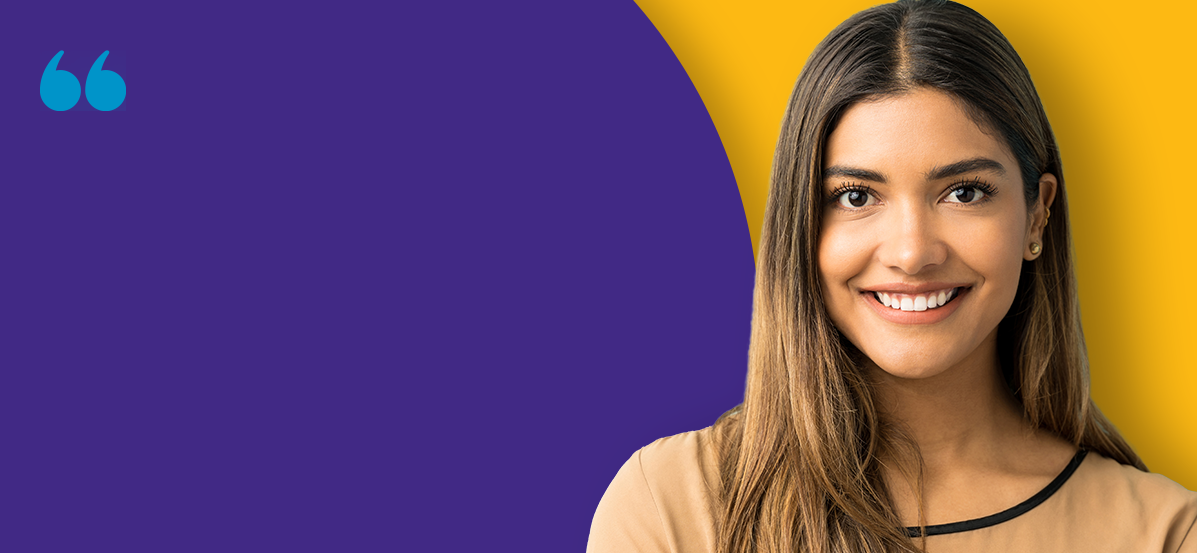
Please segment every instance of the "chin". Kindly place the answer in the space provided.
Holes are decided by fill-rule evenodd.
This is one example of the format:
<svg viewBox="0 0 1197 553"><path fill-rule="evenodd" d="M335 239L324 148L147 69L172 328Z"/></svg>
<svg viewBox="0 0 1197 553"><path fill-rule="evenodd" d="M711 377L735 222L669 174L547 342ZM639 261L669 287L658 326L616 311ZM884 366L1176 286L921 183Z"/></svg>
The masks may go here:
<svg viewBox="0 0 1197 553"><path fill-rule="evenodd" d="M933 377L943 373L946 369L945 367L931 366L915 366L883 367L879 366L879 370L891 377L910 380L918 380Z"/></svg>
<svg viewBox="0 0 1197 553"><path fill-rule="evenodd" d="M894 356L882 355L877 357L869 356L875 369L895 378L916 380L937 376L948 370L954 363L942 358L916 358L912 356L898 355Z"/></svg>

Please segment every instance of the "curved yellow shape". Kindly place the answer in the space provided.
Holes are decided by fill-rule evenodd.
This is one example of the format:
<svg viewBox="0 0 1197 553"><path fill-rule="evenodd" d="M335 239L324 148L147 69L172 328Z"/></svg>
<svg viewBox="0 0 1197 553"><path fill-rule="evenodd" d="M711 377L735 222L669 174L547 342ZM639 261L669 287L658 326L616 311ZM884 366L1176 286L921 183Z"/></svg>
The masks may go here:
<svg viewBox="0 0 1197 553"><path fill-rule="evenodd" d="M1059 141L1068 189L1084 319L1092 369L1092 395L1153 469L1197 491L1197 363L1189 352L1197 331L1197 317L1188 317L1186 291L1197 290L1197 223L1186 166L1194 157L1197 111L1191 98L1194 87L1194 4L1180 1L1130 4L1111 1L986 0L966 3L990 19L1008 37L1031 72ZM638 0L638 4L675 52L699 92L720 135L738 183L755 252L767 194L771 160L782 115L791 89L808 55L829 31L854 13L877 3L860 1L789 1Z"/></svg>

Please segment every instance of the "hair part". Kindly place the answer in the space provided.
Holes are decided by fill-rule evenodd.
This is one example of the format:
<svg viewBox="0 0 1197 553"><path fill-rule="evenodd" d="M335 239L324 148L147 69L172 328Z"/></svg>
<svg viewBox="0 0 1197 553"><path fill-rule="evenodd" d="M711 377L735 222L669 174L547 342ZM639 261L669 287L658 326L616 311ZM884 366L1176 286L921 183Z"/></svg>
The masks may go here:
<svg viewBox="0 0 1197 553"><path fill-rule="evenodd" d="M759 251L744 402L715 421L722 485L716 543L718 552L780 552L916 551L920 549L902 527L883 478L882 458L919 458L915 443L879 415L857 351L835 328L824 305L818 272L817 249L823 209L821 182L824 144L845 110L856 103L927 87L950 94L983 129L1002 139L1018 162L1028 207L1038 199L1039 176L1049 172L1057 177L1053 224L1044 229L1044 254L1032 262L1024 261L1014 304L998 328L999 359L1005 379L1031 423L1076 445L1146 471L1144 464L1090 399L1087 360L1077 297L1064 179L1056 141L1026 67L1001 32L980 14L958 3L940 0L901 0L859 12L833 30L814 50L797 80L783 122L776 150ZM900 468L911 482L921 482L921 464Z"/></svg>

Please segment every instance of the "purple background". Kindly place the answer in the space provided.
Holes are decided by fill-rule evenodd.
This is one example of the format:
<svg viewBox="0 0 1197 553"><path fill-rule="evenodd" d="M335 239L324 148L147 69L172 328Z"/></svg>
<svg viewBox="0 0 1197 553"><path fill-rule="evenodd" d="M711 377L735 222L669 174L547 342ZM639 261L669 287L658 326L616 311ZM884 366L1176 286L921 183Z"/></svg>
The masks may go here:
<svg viewBox="0 0 1197 553"><path fill-rule="evenodd" d="M0 245L5 292L0 310L0 551L577 551L583 549L594 508L617 468L638 448L660 437L707 426L742 397L748 342L753 264L748 230L729 164L701 100L669 48L640 10L631 2L391 6L383 2L310 8L289 3L87 4L3 8L0 24L2 154ZM105 49L118 53L128 92L125 111L98 113L85 100L65 114L47 110L37 94L41 71L57 50L82 85L93 58Z"/></svg>

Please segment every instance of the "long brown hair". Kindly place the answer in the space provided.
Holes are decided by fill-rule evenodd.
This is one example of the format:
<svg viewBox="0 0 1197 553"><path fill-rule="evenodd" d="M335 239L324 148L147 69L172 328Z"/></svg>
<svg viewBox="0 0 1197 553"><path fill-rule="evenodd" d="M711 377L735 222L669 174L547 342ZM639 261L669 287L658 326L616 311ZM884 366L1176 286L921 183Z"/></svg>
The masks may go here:
<svg viewBox="0 0 1197 553"><path fill-rule="evenodd" d="M1053 173L1058 183L1050 224L1044 231L1043 256L1023 263L1016 299L998 329L999 360L1007 382L1031 423L1079 446L1146 471L1142 461L1090 400L1087 361L1076 290L1064 179L1056 141L1026 67L1000 31L979 13L950 1L902 0L861 11L837 27L817 46L799 76L788 105L777 146L762 233L755 286L748 376L744 402L715 422L722 486L716 543L718 552L775 552L918 551L893 509L877 458L883 451L918 453L912 442L880 418L855 348L838 334L823 303L817 268L817 249L823 206L820 186L824 143L843 112L858 101L929 86L959 98L972 119L1003 138L1019 163L1028 207L1037 200L1040 174Z"/></svg>

